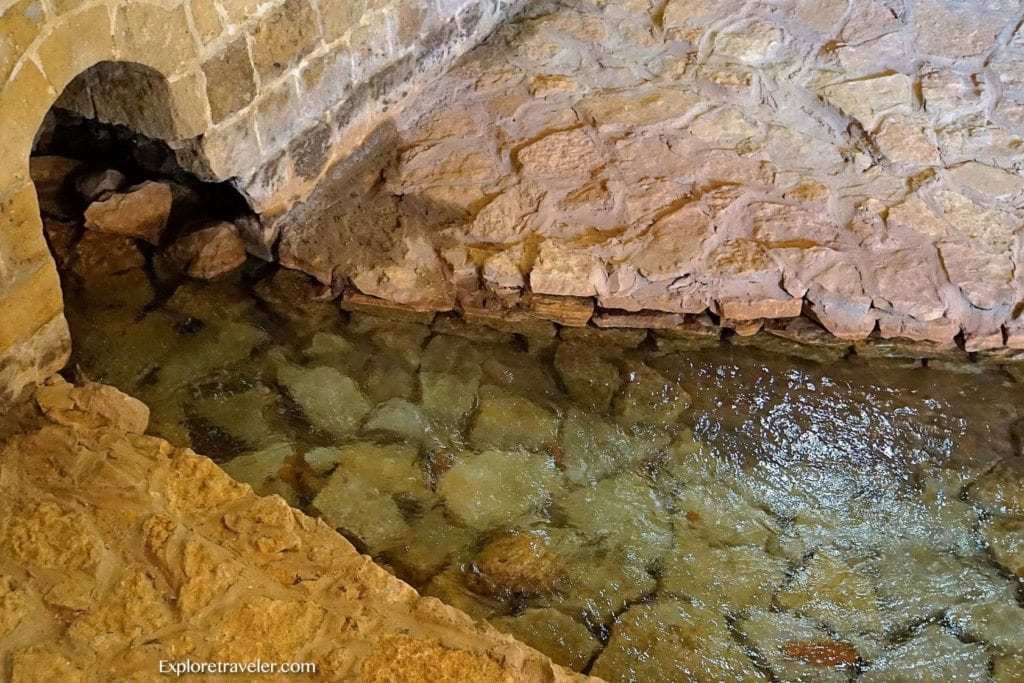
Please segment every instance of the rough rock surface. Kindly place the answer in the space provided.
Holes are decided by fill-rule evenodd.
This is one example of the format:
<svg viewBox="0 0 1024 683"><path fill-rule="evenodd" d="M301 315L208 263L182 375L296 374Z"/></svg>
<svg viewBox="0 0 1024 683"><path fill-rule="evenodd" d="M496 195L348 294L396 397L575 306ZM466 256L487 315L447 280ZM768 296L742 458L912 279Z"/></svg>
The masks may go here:
<svg viewBox="0 0 1024 683"><path fill-rule="evenodd" d="M222 222L185 235L173 243L168 251L168 256L177 264L180 269L191 277L199 279L212 279L232 271L244 264L247 252L245 243L241 239L235 226L230 223Z"/></svg>
<svg viewBox="0 0 1024 683"><path fill-rule="evenodd" d="M1009 0L978 3L947 0L819 2L774 3L580 1L538 2L458 65L350 160L333 168L305 203L273 220L281 229L280 260L330 283L348 279L362 293L407 305L432 309L527 306L525 294L592 298L602 310L691 314L711 310L741 334L757 331L761 320L811 315L837 337L855 341L871 334L950 346L961 333L968 352L1002 346L1014 336L1024 287L1018 233L1022 223L1024 94L1018 74L1024 62L1020 4Z"/></svg>
<svg viewBox="0 0 1024 683"><path fill-rule="evenodd" d="M36 402L47 414L25 412L20 433L0 444L0 462L4 475L0 488L0 676L5 680L149 680L157 677L160 660L311 661L323 680L398 681L563 681L584 679L555 665L540 654L432 599L422 597L361 554L331 528L294 510L277 497L261 498L223 473L212 461L139 432L146 426L136 401L106 386L74 387L57 380L39 391Z"/></svg>
<svg viewBox="0 0 1024 683"><path fill-rule="evenodd" d="M173 199L171 187L164 183L148 181L121 193L116 193L89 206L85 213L86 227L91 230L142 239L154 245L158 244L165 229L171 211Z"/></svg>

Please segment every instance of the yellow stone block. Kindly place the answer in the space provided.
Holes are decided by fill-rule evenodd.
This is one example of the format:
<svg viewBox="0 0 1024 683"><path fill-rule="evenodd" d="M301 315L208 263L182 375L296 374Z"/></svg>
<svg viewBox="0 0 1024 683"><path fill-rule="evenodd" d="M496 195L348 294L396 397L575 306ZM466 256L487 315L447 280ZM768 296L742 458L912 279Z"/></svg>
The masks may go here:
<svg viewBox="0 0 1024 683"><path fill-rule="evenodd" d="M173 138L180 139L195 137L206 132L211 125L206 88L206 81L201 70L198 69L171 80L168 84L173 131Z"/></svg>
<svg viewBox="0 0 1024 683"><path fill-rule="evenodd" d="M53 89L44 75L32 61L25 61L20 66L16 74L0 91L0 147L0 179L16 176L27 177L28 161L35 135L46 113L57 97L57 92Z"/></svg>
<svg viewBox="0 0 1024 683"><path fill-rule="evenodd" d="M191 0L190 8L193 21L200 39L204 46L208 44L221 34L223 29L221 19L213 0Z"/></svg>
<svg viewBox="0 0 1024 683"><path fill-rule="evenodd" d="M49 252L43 233L39 210L34 185L28 184L12 195L0 200L0 288L13 281L17 273L37 269L46 262Z"/></svg>
<svg viewBox="0 0 1024 683"><path fill-rule="evenodd" d="M122 4L118 9L115 26L116 41L120 59L144 64L168 76L185 70L198 60L198 47L189 27L186 9L183 5L171 6L137 2Z"/></svg>
<svg viewBox="0 0 1024 683"><path fill-rule="evenodd" d="M0 352L28 339L63 310L63 304L59 278L55 266L52 261L18 281L13 288L0 292Z"/></svg>
<svg viewBox="0 0 1024 683"><path fill-rule="evenodd" d="M6 82L21 57L41 31L46 21L42 0L22 0L13 4L0 15L0 83Z"/></svg>
<svg viewBox="0 0 1024 683"><path fill-rule="evenodd" d="M101 5L69 14L61 18L55 28L38 47L38 60L51 84L59 93L77 76L97 63L114 58L114 51L110 15L106 7Z"/></svg>

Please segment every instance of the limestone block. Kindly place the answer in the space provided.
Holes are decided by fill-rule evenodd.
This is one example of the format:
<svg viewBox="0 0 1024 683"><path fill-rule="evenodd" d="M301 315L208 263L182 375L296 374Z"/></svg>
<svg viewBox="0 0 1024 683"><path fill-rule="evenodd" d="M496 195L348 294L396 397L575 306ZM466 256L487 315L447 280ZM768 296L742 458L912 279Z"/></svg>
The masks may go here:
<svg viewBox="0 0 1024 683"><path fill-rule="evenodd" d="M0 16L0 34L3 48L0 52L0 83L5 83L22 55L40 33L46 20L46 15L43 3L39 0L19 0L6 8Z"/></svg>
<svg viewBox="0 0 1024 683"><path fill-rule="evenodd" d="M33 141L48 110L59 95L33 61L22 62L19 69L0 91L0 118L4 123L4 133L0 137L0 177L9 178L16 183L27 179L28 162ZM9 190L6 182L3 190Z"/></svg>
<svg viewBox="0 0 1024 683"><path fill-rule="evenodd" d="M303 115L301 99L295 79L287 78L271 90L262 95L257 104L256 125L262 149L266 153L276 151L285 145L301 127Z"/></svg>
<svg viewBox="0 0 1024 683"><path fill-rule="evenodd" d="M35 394L35 401L46 416L55 423L94 429L108 427L134 434L144 434L148 426L150 410L142 402L127 395L112 387L98 384L72 385L60 378L56 378L37 390Z"/></svg>
<svg viewBox="0 0 1024 683"><path fill-rule="evenodd" d="M393 58L393 40L392 30L386 15L383 11L377 11L370 15L367 20L352 27L347 42L353 61L353 77L355 82L371 82L374 76L383 72Z"/></svg>
<svg viewBox="0 0 1024 683"><path fill-rule="evenodd" d="M216 0L190 0L190 11L199 39L205 47L221 34L223 29L222 22L217 6Z"/></svg>
<svg viewBox="0 0 1024 683"><path fill-rule="evenodd" d="M823 94L834 104L845 113L856 119L866 128L873 127L879 116L897 109L908 108L912 102L911 79L902 73L836 84L825 88Z"/></svg>
<svg viewBox="0 0 1024 683"><path fill-rule="evenodd" d="M323 12L324 38L330 42L343 37L351 30L360 23L368 4L367 0L353 0L330 7L330 11ZM373 2L373 6L381 4Z"/></svg>
<svg viewBox="0 0 1024 683"><path fill-rule="evenodd" d="M511 526L520 518L538 509L561 488L563 482L551 457L537 454L507 452L491 450L478 454L470 455L443 474L438 483L437 491L444 501L448 510L463 524L482 531L497 527Z"/></svg>
<svg viewBox="0 0 1024 683"><path fill-rule="evenodd" d="M299 77L304 103L311 113L327 111L339 103L344 101L351 92L352 74L352 56L346 45L342 44L334 47L322 55L309 58L304 64Z"/></svg>
<svg viewBox="0 0 1024 683"><path fill-rule="evenodd" d="M215 125L231 114L249 105L256 95L255 71L250 56L245 36L239 36L216 55L204 63L202 68L206 79L206 92L209 100L212 119Z"/></svg>
<svg viewBox="0 0 1024 683"><path fill-rule="evenodd" d="M320 40L320 28L312 3L307 0L286 0L283 4L262 17L251 33L253 62L262 82L268 83L286 72L300 60L312 51Z"/></svg>
<svg viewBox="0 0 1024 683"><path fill-rule="evenodd" d="M3 325L0 325L0 351L6 351L15 345L26 342L39 330L61 313L63 306L59 278L52 261L32 272L24 274L7 287L0 290L0 311L3 311Z"/></svg>
<svg viewBox="0 0 1024 683"><path fill-rule="evenodd" d="M229 25L234 26L243 24L248 20L256 16L260 5L263 4L262 0L219 0L219 4L223 10L226 18Z"/></svg>
<svg viewBox="0 0 1024 683"><path fill-rule="evenodd" d="M178 155L184 166L191 166L194 159L195 165L205 166L205 171L202 175L211 180L224 180L234 177L245 177L258 165L261 155L256 132L255 109L242 116L225 122L209 130L195 143L196 147L179 150Z"/></svg>
<svg viewBox="0 0 1024 683"><path fill-rule="evenodd" d="M48 251L43 235L35 193L33 185L29 184L0 201L0 291L25 274L36 270L48 261Z"/></svg>
<svg viewBox="0 0 1024 683"><path fill-rule="evenodd" d="M913 25L917 47L926 54L949 58L969 57L980 54L988 49L995 43L997 35L1003 26L1009 22L1017 9L1010 0L1000 0L977 7L968 7L950 0L919 0L913 13Z"/></svg>
<svg viewBox="0 0 1024 683"><path fill-rule="evenodd" d="M129 3L118 7L115 24L115 41L120 58L148 65L167 76L183 71L189 66L195 63L198 57L198 47L190 29L186 6L182 4L172 4Z"/></svg>
<svg viewBox="0 0 1024 683"><path fill-rule="evenodd" d="M37 48L38 58L51 85L60 93L77 75L99 62L111 58L114 54L114 41L109 10L102 6L96 6L64 16ZM89 40L82 40L81 36L88 36Z"/></svg>
<svg viewBox="0 0 1024 683"><path fill-rule="evenodd" d="M9 404L23 398L26 390L48 378L63 368L67 361L71 351L70 336L67 323L62 313L52 319L37 330L35 334L0 352L0 394L0 404Z"/></svg>

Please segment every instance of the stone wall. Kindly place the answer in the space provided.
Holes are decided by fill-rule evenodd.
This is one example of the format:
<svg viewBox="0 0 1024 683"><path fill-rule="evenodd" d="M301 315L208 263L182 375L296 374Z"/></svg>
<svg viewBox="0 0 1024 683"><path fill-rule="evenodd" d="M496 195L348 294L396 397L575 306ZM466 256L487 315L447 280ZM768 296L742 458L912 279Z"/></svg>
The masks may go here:
<svg viewBox="0 0 1024 683"><path fill-rule="evenodd" d="M1024 276L1021 231L1024 220L1024 6L1017 0L780 0L768 2L674 0L537 2L437 82L429 94L377 131L376 152L337 166L308 200L269 222L280 232L278 260L340 290L414 307L504 318L534 315L556 295L577 323L628 326L702 329L714 322L740 337L800 316L808 339L834 337L849 347L902 347L919 358L940 351L1024 360Z"/></svg>
<svg viewBox="0 0 1024 683"><path fill-rule="evenodd" d="M360 130L486 35L515 5L505 0L5 0L0 3L0 253L0 399L63 366L68 345L58 280L43 237L28 161L36 134L53 103L108 122L125 124L143 134L170 142L184 166L206 180L232 180L260 212L302 197L332 158L359 144Z"/></svg>

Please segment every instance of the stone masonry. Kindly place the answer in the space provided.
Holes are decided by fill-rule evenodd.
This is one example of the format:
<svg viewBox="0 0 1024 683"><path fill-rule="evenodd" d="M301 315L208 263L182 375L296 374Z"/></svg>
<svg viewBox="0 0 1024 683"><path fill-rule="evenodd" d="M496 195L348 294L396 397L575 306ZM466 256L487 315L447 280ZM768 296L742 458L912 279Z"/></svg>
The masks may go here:
<svg viewBox="0 0 1024 683"><path fill-rule="evenodd" d="M208 181L232 180L258 212L287 204L304 195L333 158L360 144L361 130L372 126L372 120L486 36L516 5L506 0L1 0L0 5L0 259L0 403L59 368L66 362L68 342L57 275L45 243L28 162L34 139L53 104L166 141L175 149L183 165Z"/></svg>
<svg viewBox="0 0 1024 683"><path fill-rule="evenodd" d="M921 355L947 349L1015 358L1024 348L1021 226L1024 219L1024 6L1017 0L782 0L775 2L672 0L538 2L467 57L418 101L378 131L377 151L336 166L308 200L267 221L280 232L279 260L332 286L408 306L495 316L534 309L555 295L585 325L592 310L597 324L681 328L713 317L743 336L770 322L804 316L847 343L914 344Z"/></svg>

